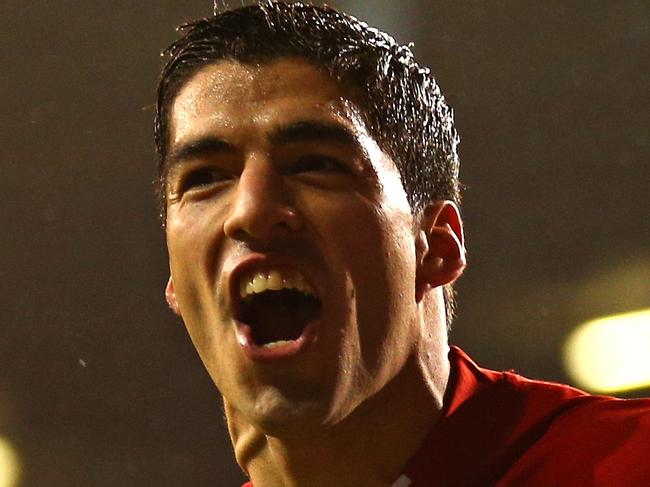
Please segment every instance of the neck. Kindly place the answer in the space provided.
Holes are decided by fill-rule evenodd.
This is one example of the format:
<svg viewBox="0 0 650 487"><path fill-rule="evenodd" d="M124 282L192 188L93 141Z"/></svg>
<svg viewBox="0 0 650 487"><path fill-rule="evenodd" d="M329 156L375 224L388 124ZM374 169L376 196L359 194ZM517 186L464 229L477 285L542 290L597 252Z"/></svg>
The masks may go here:
<svg viewBox="0 0 650 487"><path fill-rule="evenodd" d="M446 332L442 326L439 335L428 329L420 336L425 337L398 375L376 394L365 401L350 415L335 425L319 431L311 431L299 436L280 437L267 435L245 420L226 404L226 413L237 460L253 481L254 487L291 487L308 485L314 487L338 485L342 487L363 485L370 487L387 487L393 484L410 458L417 450L432 427L439 418L449 374Z"/></svg>

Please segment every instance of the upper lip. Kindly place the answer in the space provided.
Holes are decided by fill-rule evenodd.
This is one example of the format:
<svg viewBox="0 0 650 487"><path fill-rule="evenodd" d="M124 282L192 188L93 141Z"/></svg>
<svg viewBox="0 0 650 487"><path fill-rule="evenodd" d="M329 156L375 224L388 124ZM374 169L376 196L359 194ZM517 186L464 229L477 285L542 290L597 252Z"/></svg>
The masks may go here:
<svg viewBox="0 0 650 487"><path fill-rule="evenodd" d="M297 262L295 258L289 256L277 254L265 254L255 253L247 256L238 262L232 269L230 273L228 285L235 318L240 317L241 305L241 300L239 290L239 282L242 277L254 270L269 270L275 268L286 268L298 270L307 280L320 299L321 294L318 286L310 272Z"/></svg>

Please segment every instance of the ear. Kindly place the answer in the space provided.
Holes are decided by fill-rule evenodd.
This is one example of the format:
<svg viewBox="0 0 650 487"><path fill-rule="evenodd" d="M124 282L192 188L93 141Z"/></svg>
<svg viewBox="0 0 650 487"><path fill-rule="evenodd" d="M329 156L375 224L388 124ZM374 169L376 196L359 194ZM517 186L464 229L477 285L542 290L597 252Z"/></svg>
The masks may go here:
<svg viewBox="0 0 650 487"><path fill-rule="evenodd" d="M181 316L180 310L177 302L172 277L170 276L165 289L165 297L168 304L170 308L173 312L179 316Z"/></svg>
<svg viewBox="0 0 650 487"><path fill-rule="evenodd" d="M428 287L433 288L452 283L461 275L466 265L466 252L464 244L463 226L459 210L454 202L445 200L436 202L426 207L422 214L416 236L416 256L417 260L416 283L416 296L419 301Z"/></svg>

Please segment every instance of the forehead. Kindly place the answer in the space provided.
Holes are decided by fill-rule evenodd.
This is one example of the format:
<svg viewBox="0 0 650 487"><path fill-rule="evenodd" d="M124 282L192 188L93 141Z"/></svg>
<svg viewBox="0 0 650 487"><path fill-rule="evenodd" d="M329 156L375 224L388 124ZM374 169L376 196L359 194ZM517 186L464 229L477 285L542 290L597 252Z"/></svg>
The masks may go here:
<svg viewBox="0 0 650 487"><path fill-rule="evenodd" d="M339 88L336 83L310 63L302 59L282 58L269 63L259 64L243 64L239 62L230 60L223 60L208 64L195 73L182 87L177 98L178 108L191 108L184 103L191 98L221 100L225 97L230 98L249 98L252 102L276 96L284 96L293 91L313 91L309 89L316 83L322 91L324 89L329 94L339 93Z"/></svg>
<svg viewBox="0 0 650 487"><path fill-rule="evenodd" d="M334 120L360 130L360 118L354 115L356 110L340 85L306 61L295 59L282 59L271 63L260 65L249 65L227 60L205 66L190 78L180 89L171 107L170 128L170 141L172 145L199 132L216 128L227 131L236 128L240 129L248 125L261 129L268 125L287 123L294 119L319 118Z"/></svg>

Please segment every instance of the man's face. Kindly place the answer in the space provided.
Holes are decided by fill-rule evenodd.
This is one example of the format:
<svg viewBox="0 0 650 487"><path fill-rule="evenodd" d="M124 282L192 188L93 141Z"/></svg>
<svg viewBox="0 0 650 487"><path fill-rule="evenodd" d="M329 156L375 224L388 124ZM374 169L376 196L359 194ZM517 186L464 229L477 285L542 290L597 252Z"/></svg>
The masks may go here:
<svg viewBox="0 0 650 487"><path fill-rule="evenodd" d="M365 131L352 103L340 86L303 60L285 59L257 67L226 61L204 67L182 87L171 109L167 188L167 237L171 274L167 297L182 317L200 357L231 410L266 432L279 432L337 423L396 376L414 351L419 331L416 318L415 279L416 270L412 215L395 166Z"/></svg>

